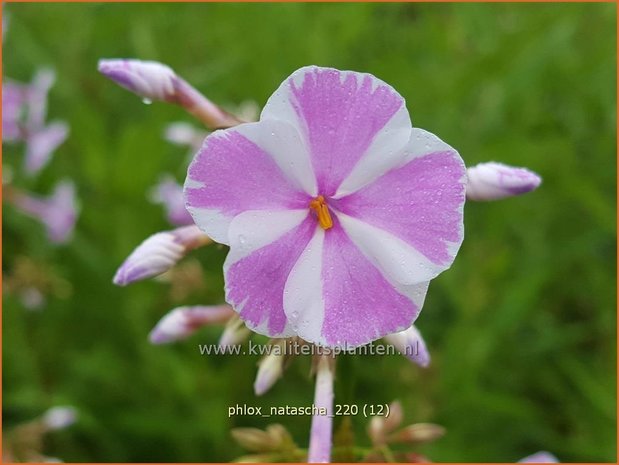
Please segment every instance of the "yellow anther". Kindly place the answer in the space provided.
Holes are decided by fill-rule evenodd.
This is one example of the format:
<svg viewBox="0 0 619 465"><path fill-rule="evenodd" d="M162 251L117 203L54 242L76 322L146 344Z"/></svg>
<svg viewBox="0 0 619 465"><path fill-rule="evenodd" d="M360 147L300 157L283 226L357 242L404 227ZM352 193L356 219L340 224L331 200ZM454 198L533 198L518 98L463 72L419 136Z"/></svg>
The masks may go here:
<svg viewBox="0 0 619 465"><path fill-rule="evenodd" d="M321 194L310 202L310 208L315 211L320 225L325 231L333 227L333 222L329 212L329 210L325 200L323 196Z"/></svg>

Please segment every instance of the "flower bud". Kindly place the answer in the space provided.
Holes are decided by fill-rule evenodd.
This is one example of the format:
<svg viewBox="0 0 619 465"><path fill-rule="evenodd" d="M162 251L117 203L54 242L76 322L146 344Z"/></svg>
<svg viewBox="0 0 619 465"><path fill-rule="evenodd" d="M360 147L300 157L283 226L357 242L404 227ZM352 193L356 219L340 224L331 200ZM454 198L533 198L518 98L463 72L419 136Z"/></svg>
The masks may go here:
<svg viewBox="0 0 619 465"><path fill-rule="evenodd" d="M246 340L251 335L251 330L245 326L243 320L235 314L233 317L229 319L227 324L219 340L219 346L225 348L239 344Z"/></svg>
<svg viewBox="0 0 619 465"><path fill-rule="evenodd" d="M133 282L156 276L167 271L185 256L187 252L198 247L206 245L212 241L201 232L196 225L182 227L171 231L156 233L145 240L132 252L118 270L113 280L114 284L124 286Z"/></svg>
<svg viewBox="0 0 619 465"><path fill-rule="evenodd" d="M219 305L217 306L204 306L182 307L175 308L164 316L150 333L149 338L150 342L154 344L163 344L173 342L188 337L201 327L212 324L224 323L230 319L235 313L229 305Z"/></svg>
<svg viewBox="0 0 619 465"><path fill-rule="evenodd" d="M262 430L255 428L235 428L231 430L231 434L234 440L245 449L254 452L265 452L273 450L274 446L273 441L269 434Z"/></svg>
<svg viewBox="0 0 619 465"><path fill-rule="evenodd" d="M445 434L445 429L439 425L428 423L418 423L407 426L389 437L388 442L393 443L393 442L402 443L412 443L429 442L439 438Z"/></svg>
<svg viewBox="0 0 619 465"><path fill-rule="evenodd" d="M376 416L371 419L367 429L368 435L375 446L382 445L386 442L386 436L397 428L402 423L403 417L403 412L401 404L399 401L393 401L389 406L389 416Z"/></svg>
<svg viewBox="0 0 619 465"><path fill-rule="evenodd" d="M213 103L188 83L177 75L170 67L154 61L144 61L132 59L118 59L106 60L99 60L98 70L103 74L118 84L143 98L145 102L156 101L163 101L180 105L187 111L201 121L208 127L216 129L231 127L243 122Z"/></svg>
<svg viewBox="0 0 619 465"><path fill-rule="evenodd" d="M414 325L406 330L388 335L384 338L389 344L393 345L400 354L405 356L415 363L424 368L428 366L430 362L430 355L428 351L424 339Z"/></svg>
<svg viewBox="0 0 619 465"><path fill-rule="evenodd" d="M518 463L559 463L559 460L552 454L545 451L541 451L521 459Z"/></svg>
<svg viewBox="0 0 619 465"><path fill-rule="evenodd" d="M257 375L254 384L254 391L257 396L263 395L265 393L271 388L282 375L284 363L286 356L279 351L272 351L260 361ZM281 339L275 345L286 345L286 339Z"/></svg>
<svg viewBox="0 0 619 465"><path fill-rule="evenodd" d="M177 78L173 70L169 67L157 62L126 59L103 59L99 61L98 69L101 73L121 86L143 98L152 101L173 101L175 93L175 86L174 82Z"/></svg>
<svg viewBox="0 0 619 465"><path fill-rule="evenodd" d="M70 406L59 406L48 409L43 415L42 421L46 428L52 430L58 430L63 429L75 423L77 416L76 409Z"/></svg>
<svg viewBox="0 0 619 465"><path fill-rule="evenodd" d="M174 179L171 175L167 174L161 178L159 183L154 187L150 193L150 199L152 202L162 204L166 211L166 215L169 222L174 225L180 226L193 224L193 220L186 208L183 193L183 187L178 183Z"/></svg>
<svg viewBox="0 0 619 465"><path fill-rule="evenodd" d="M535 173L525 168L518 168L495 162L489 162L487 163L482 163L467 169L467 176L468 180L466 190L467 199L478 201L490 201L523 194L534 190L541 184L541 177Z"/></svg>
<svg viewBox="0 0 619 465"><path fill-rule="evenodd" d="M69 128L67 124L63 122L54 122L49 125L28 135L26 152L24 160L24 167L27 174L32 175L36 174L47 165L56 149L66 140L69 132Z"/></svg>
<svg viewBox="0 0 619 465"><path fill-rule="evenodd" d="M164 134L164 139L173 144L184 146L190 146L192 149L197 150L201 147L202 143L207 135L206 131L199 130L189 123L179 121L179 122L170 123L165 129Z"/></svg>

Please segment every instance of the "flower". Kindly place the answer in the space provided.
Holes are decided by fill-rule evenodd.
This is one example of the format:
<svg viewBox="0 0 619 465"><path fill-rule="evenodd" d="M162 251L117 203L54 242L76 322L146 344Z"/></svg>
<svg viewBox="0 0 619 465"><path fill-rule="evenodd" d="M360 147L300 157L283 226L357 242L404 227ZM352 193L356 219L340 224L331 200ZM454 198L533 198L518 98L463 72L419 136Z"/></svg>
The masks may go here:
<svg viewBox="0 0 619 465"><path fill-rule="evenodd" d="M28 140L24 162L24 167L27 174L33 175L39 172L50 160L53 153L66 139L69 133L69 128L67 124L63 122L56 121L41 129L32 133Z"/></svg>
<svg viewBox="0 0 619 465"><path fill-rule="evenodd" d="M98 70L104 75L126 89L142 97L147 104L153 101L163 101L177 104L183 107L190 113L198 118L208 127L216 128L233 126L241 122L235 117L214 104L174 72L169 66L153 61L146 61L131 59L101 59L98 65Z"/></svg>
<svg viewBox="0 0 619 465"><path fill-rule="evenodd" d="M525 168L518 168L495 162L490 162L486 163L482 163L467 169L468 183L466 189L466 199L480 201L496 200L504 198L523 194L535 190L541 183L541 177L535 173Z"/></svg>
<svg viewBox="0 0 619 465"><path fill-rule="evenodd" d="M223 323L229 320L234 314L233 310L227 305L219 305L215 306L204 306L182 307L175 308L164 316L150 333L149 338L150 342L154 344L163 344L172 342L189 337L197 330L204 326L212 324Z"/></svg>
<svg viewBox="0 0 619 465"><path fill-rule="evenodd" d="M47 165L56 149L66 140L69 132L68 126L65 122L57 121L46 126L45 121L47 113L47 100L49 91L55 80L55 73L48 69L42 69L37 72L30 84L22 84L11 81L3 84L2 120L3 142L11 142L26 141L26 154L24 158L25 173L31 176L36 174Z"/></svg>
<svg viewBox="0 0 619 465"><path fill-rule="evenodd" d="M198 228L192 225L179 228L171 231L159 232L147 238L130 254L117 271L113 279L114 284L124 286L134 282L159 275L172 268L189 251L212 242Z"/></svg>
<svg viewBox="0 0 619 465"><path fill-rule="evenodd" d="M311 66L295 71L268 100L259 121L215 132L208 136L189 168L185 188L186 205L198 226L214 240L231 246L224 267L227 300L252 330L274 337L298 336L310 342L331 347L354 347L410 327L422 308L429 281L450 266L463 239L463 206L465 198L465 167L457 151L429 132L412 127L404 99L389 85L369 74Z"/></svg>
<svg viewBox="0 0 619 465"><path fill-rule="evenodd" d="M191 216L186 210L183 195L183 190L182 186L178 184L170 174L167 174L162 176L158 184L152 190L150 194L150 198L152 202L162 204L166 211L167 220L173 225L181 226L186 225L193 224L193 220Z"/></svg>
<svg viewBox="0 0 619 465"><path fill-rule="evenodd" d="M545 451L541 451L526 457L518 461L518 463L559 463L559 460L552 454Z"/></svg>
<svg viewBox="0 0 619 465"><path fill-rule="evenodd" d="M29 215L39 220L45 225L48 237L50 241L58 244L66 242L71 239L79 211L77 204L75 192L75 187L72 181L68 180L63 180L58 183L51 195L47 199L17 191L10 194L10 198L14 205L24 213Z"/></svg>
<svg viewBox="0 0 619 465"><path fill-rule="evenodd" d="M414 325L407 329L407 330L385 336L385 340L396 348L399 352L401 354L405 356L415 363L423 367L427 367L430 362L430 355L428 351L424 340L417 328Z"/></svg>
<svg viewBox="0 0 619 465"><path fill-rule="evenodd" d="M20 122L24 112L27 99L27 93L26 86L12 81L8 81L2 84L2 142L14 142L23 139L23 133L20 127Z"/></svg>

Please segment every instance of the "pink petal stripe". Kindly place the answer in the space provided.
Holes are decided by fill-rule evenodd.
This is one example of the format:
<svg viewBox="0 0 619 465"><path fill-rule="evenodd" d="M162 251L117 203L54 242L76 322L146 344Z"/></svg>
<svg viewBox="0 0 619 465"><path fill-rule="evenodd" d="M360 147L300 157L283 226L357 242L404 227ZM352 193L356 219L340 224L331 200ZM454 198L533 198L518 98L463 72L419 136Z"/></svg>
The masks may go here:
<svg viewBox="0 0 619 465"><path fill-rule="evenodd" d="M206 139L203 146L194 159L189 168L185 191L186 204L196 223L208 233L209 225L199 218L200 210L218 211L223 218L230 219L240 213L249 210L277 210L306 208L309 202L309 197L299 190L295 189L270 155L253 142L233 129L215 132ZM225 237L214 238L220 241L225 241Z"/></svg>
<svg viewBox="0 0 619 465"><path fill-rule="evenodd" d="M322 274L324 306L323 334L327 344L340 346L344 344L352 347L368 343L385 335L400 331L410 326L420 310L412 301L393 287L378 270L361 252L350 239L336 220L333 228L326 232L324 241Z"/></svg>
<svg viewBox="0 0 619 465"><path fill-rule="evenodd" d="M332 201L333 207L348 215L389 232L407 242L434 263L441 265L450 265L463 238L463 218L462 211L465 198L465 167L456 152L446 151L432 153L412 160L402 167L391 170L371 184L352 194L341 199Z"/></svg>
<svg viewBox="0 0 619 465"><path fill-rule="evenodd" d="M317 226L316 220L308 214L305 220L273 242L256 250L230 265L225 273L226 283L226 299L239 313L247 325L257 332L273 336L281 335L286 328L287 320L283 308L284 286L291 270L305 247L310 241Z"/></svg>
<svg viewBox="0 0 619 465"><path fill-rule="evenodd" d="M288 81L291 92L290 98L308 143L320 192L326 196L334 195L338 187L365 153L377 135L404 104L403 98L389 85L368 74L344 72L329 68L312 67L304 70L302 75L292 76ZM302 83L295 82L298 77L302 77Z"/></svg>

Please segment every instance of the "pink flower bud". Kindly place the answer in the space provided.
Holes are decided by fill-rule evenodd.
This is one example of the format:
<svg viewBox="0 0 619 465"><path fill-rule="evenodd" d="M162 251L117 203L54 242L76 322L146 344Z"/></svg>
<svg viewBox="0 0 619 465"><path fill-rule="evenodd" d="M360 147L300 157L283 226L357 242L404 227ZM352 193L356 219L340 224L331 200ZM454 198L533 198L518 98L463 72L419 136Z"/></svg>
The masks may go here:
<svg viewBox="0 0 619 465"><path fill-rule="evenodd" d="M430 362L430 355L427 349L424 339L414 325L407 330L385 336L384 340L395 347L395 348L400 354L405 356L415 363L424 368L428 366Z"/></svg>
<svg viewBox="0 0 619 465"><path fill-rule="evenodd" d="M231 307L227 305L219 305L217 306L204 306L182 307L175 308L164 316L150 333L149 338L150 342L154 344L164 344L187 338L200 328L207 325L214 324L223 323L227 321L235 314Z"/></svg>
<svg viewBox="0 0 619 465"><path fill-rule="evenodd" d="M150 199L152 202L162 204L165 208L167 219L171 224L180 226L193 224L193 219L185 207L185 202L183 194L183 188L171 175L167 174L160 179L158 184L154 187L150 193Z"/></svg>
<svg viewBox="0 0 619 465"><path fill-rule="evenodd" d="M185 256L187 252L201 246L206 245L212 241L195 226L186 226L171 231L161 232L154 234L141 243L124 262L118 270L113 280L114 284L124 286L133 282L153 277L168 271Z"/></svg>
<svg viewBox="0 0 619 465"><path fill-rule="evenodd" d="M496 200L504 198L523 194L534 190L541 184L541 177L535 173L525 168L512 167L504 164L493 162L482 163L467 169L467 174L468 180L466 190L466 195L468 200L483 201Z"/></svg>
<svg viewBox="0 0 619 465"><path fill-rule="evenodd" d="M225 128L237 125L242 121L213 103L188 83L177 75L169 66L153 61L144 61L132 59L104 59L99 61L98 69L103 74L121 86L140 96L147 101L163 101L180 105L210 128Z"/></svg>
<svg viewBox="0 0 619 465"><path fill-rule="evenodd" d="M143 98L152 101L173 101L175 93L175 85L176 75L171 68L158 62L124 59L104 59L99 61L98 70L103 74L121 86Z"/></svg>
<svg viewBox="0 0 619 465"><path fill-rule="evenodd" d="M254 391L257 396L263 395L265 393L270 389L283 374L285 355L277 351L273 350L262 359L259 365L258 371L254 385ZM287 340L281 339L275 344L285 345Z"/></svg>

